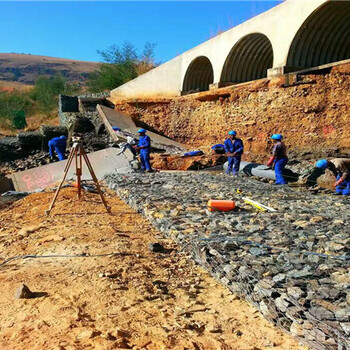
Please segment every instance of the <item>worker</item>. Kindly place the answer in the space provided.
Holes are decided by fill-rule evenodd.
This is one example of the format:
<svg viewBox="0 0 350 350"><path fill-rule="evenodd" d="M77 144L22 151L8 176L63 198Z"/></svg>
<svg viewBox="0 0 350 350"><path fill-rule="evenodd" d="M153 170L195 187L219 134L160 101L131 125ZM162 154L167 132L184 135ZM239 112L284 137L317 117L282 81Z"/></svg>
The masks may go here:
<svg viewBox="0 0 350 350"><path fill-rule="evenodd" d="M334 185L336 189L335 194L340 195L350 195L350 159L344 158L334 158L336 159L329 160L323 159L316 162L316 167L324 170L329 169L336 177L336 181Z"/></svg>
<svg viewBox="0 0 350 350"><path fill-rule="evenodd" d="M63 135L62 136L53 138L48 142L50 159L52 161L54 161L55 157L55 151L57 154L58 158L60 161L66 159L65 154L66 147L67 143L67 137Z"/></svg>
<svg viewBox="0 0 350 350"><path fill-rule="evenodd" d="M228 167L226 173L227 174L231 174L231 171L234 176L237 176L239 171L241 161L242 153L243 155L244 146L242 140L236 137L237 133L233 129L228 132L229 137L225 140L224 144L224 148L226 153L228 157Z"/></svg>
<svg viewBox="0 0 350 350"><path fill-rule="evenodd" d="M151 172L153 171L150 164L150 156L151 142L150 137L146 134L146 130L142 128L138 130L139 137L139 141L138 146L135 148L140 151L140 155L141 167L142 170L147 172Z"/></svg>
<svg viewBox="0 0 350 350"><path fill-rule="evenodd" d="M286 184L286 182L283 176L283 172L288 161L288 159L286 151L286 147L283 141L283 136L280 134L274 134L270 137L275 143L275 144L272 151L272 156L267 164L268 168L274 165L276 181L275 182L276 185L282 185Z"/></svg>

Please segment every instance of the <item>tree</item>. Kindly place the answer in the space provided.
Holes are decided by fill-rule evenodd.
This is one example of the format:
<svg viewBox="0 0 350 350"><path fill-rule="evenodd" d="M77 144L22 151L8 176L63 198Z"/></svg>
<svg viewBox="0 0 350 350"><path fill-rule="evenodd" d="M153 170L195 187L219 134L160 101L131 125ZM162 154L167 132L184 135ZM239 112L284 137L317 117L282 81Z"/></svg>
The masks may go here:
<svg viewBox="0 0 350 350"><path fill-rule="evenodd" d="M61 74L58 74L52 77L39 76L35 83L31 96L33 100L37 102L38 107L41 112L51 112L56 106L58 102L58 94L64 94L68 95L77 93L79 91L79 87L74 84L68 83L65 77Z"/></svg>
<svg viewBox="0 0 350 350"><path fill-rule="evenodd" d="M18 115L19 111L23 111L26 114L32 112L32 103L29 96L28 92L18 91L13 91L9 92L0 90L0 125L2 126L9 127L13 124L14 118Z"/></svg>
<svg viewBox="0 0 350 350"><path fill-rule="evenodd" d="M97 51L103 60L99 65L98 69L90 75L87 84L90 91L95 92L111 90L135 78L140 75L145 73L156 66L154 58L154 52L155 44L150 43L146 43L141 54L138 53L134 45L126 40L121 48L115 45L110 46L108 49L101 51Z"/></svg>

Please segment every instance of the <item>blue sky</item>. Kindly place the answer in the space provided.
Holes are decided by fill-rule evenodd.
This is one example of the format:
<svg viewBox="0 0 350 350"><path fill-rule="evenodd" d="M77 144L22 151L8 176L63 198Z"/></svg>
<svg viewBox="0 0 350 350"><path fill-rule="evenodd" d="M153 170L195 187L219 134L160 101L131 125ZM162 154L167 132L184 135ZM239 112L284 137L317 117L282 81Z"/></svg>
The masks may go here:
<svg viewBox="0 0 350 350"><path fill-rule="evenodd" d="M153 1L132 1L122 2L102 1L74 2L64 1L60 2L42 1L36 2L26 1L22 2L16 1L6 2L0 1L0 52L30 53L34 54L99 62L100 58L96 51L105 49L112 44L120 45L127 40L133 43L141 49L146 41L157 43L155 51L157 61L164 62L208 39L220 30L225 30L275 6L280 1L246 1Z"/></svg>

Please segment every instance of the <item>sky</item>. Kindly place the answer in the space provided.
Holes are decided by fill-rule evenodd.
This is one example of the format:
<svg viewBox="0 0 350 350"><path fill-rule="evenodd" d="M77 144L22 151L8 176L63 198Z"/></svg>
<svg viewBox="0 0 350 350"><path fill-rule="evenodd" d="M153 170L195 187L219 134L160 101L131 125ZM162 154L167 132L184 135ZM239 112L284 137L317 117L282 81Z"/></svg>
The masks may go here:
<svg viewBox="0 0 350 350"><path fill-rule="evenodd" d="M112 45L122 45L124 41L130 41L141 51L146 42L156 43L155 56L157 62L164 62L211 38L219 31L228 29L277 5L281 1L260 1L247 0L243 1L91 1L63 1L59 2L53 1L0 1L0 53L25 53L89 61L100 61L101 59L97 51L106 49Z"/></svg>

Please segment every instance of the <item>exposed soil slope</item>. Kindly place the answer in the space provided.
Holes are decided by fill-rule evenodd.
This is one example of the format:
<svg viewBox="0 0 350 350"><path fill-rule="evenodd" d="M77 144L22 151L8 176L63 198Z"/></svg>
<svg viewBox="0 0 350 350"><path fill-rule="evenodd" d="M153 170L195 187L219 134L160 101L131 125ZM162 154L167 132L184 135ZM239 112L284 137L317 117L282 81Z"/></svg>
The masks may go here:
<svg viewBox="0 0 350 350"><path fill-rule="evenodd" d="M271 146L270 136L274 133L282 133L289 148L294 155L312 158L323 156L347 156L350 150L349 126L350 110L350 64L333 68L329 75L308 76L303 78L311 83L288 87L282 87L282 82L275 79L271 81L267 79L238 87L223 88L215 91L191 95L174 99L165 103L153 100L121 101L115 101L116 108L147 124L166 135L194 148L208 149L212 145L223 141L230 129L236 130L245 143L245 160L266 160Z"/></svg>
<svg viewBox="0 0 350 350"><path fill-rule="evenodd" d="M243 301L237 299L202 270L194 265L183 253L174 254L178 248L170 240L166 240L152 228L151 224L112 194L108 194L108 200L112 207L112 214L107 214L95 195L90 194L81 202L77 202L75 189L69 188L64 190L50 218L43 215L52 197L52 192L34 194L14 204L1 212L0 247L1 261L7 257L28 254L100 254L112 252L131 254L124 256L89 258L63 258L16 260L0 268L0 279L2 287L0 298L0 348L5 350L28 349L54 349L58 350L81 349L235 349L304 349L287 335L274 328L259 316L256 310ZM14 299L14 291L22 281L36 292L47 292L47 296L30 299ZM148 252L147 244L157 241L174 251L163 255Z"/></svg>
<svg viewBox="0 0 350 350"><path fill-rule="evenodd" d="M70 81L80 83L85 81L89 73L93 72L97 67L98 63L85 61L81 61L59 58L43 56L24 54L0 53L0 79L8 81L14 81L31 85L35 83L37 76L42 75L52 76L61 73Z"/></svg>
<svg viewBox="0 0 350 350"><path fill-rule="evenodd" d="M13 81L9 81L3 80L0 79L0 91L6 91L10 92L15 90L20 91L28 91L32 89L33 87L33 86Z"/></svg>

